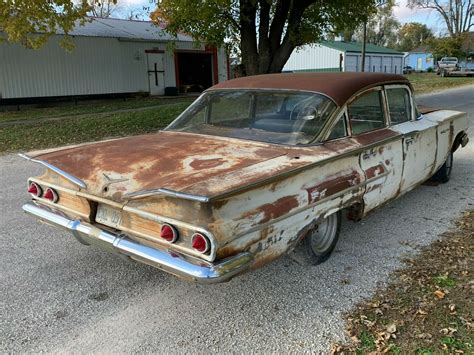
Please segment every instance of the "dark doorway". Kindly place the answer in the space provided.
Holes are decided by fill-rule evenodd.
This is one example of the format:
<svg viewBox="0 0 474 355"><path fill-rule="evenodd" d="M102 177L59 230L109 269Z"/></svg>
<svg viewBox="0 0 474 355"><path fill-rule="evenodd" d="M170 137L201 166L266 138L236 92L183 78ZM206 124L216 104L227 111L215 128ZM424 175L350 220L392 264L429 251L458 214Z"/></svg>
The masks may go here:
<svg viewBox="0 0 474 355"><path fill-rule="evenodd" d="M196 92L201 92L213 85L212 54L208 53L182 52L176 52L177 60L177 85L181 93Z"/></svg>

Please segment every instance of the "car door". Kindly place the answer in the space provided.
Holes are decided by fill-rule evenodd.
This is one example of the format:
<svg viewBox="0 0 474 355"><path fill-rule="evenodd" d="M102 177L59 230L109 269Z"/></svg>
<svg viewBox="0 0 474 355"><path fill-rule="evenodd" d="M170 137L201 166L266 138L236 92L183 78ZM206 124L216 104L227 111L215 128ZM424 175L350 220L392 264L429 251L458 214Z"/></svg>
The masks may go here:
<svg viewBox="0 0 474 355"><path fill-rule="evenodd" d="M403 160L402 135L388 128L388 117L383 89L379 87L362 93L348 103L347 110L352 138L358 142L360 146L358 150L360 165L365 174L366 186L364 197L364 214L384 203L396 197L399 189L402 174Z"/></svg>
<svg viewBox="0 0 474 355"><path fill-rule="evenodd" d="M437 136L437 123L421 118L415 120L415 108L410 89L406 86L399 85L395 86L385 86L388 106L392 128L403 135L403 154L404 158L402 179L400 187L400 193L407 192L430 177L434 174L437 145L436 134Z"/></svg>

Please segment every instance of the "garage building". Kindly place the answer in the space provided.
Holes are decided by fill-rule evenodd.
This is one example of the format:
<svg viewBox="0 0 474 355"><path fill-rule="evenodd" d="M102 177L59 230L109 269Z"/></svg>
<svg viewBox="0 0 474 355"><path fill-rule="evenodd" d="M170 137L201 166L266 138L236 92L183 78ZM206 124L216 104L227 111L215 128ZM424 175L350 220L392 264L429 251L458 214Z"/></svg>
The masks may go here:
<svg viewBox="0 0 474 355"><path fill-rule="evenodd" d="M362 49L362 43L355 42L333 41L323 41L317 44L304 46L294 51L282 71L303 72L326 71L330 72L337 71L357 72L361 70L362 59L361 55ZM401 74L403 65L403 53L387 48L370 44L366 44L366 51L365 72L376 72Z"/></svg>
<svg viewBox="0 0 474 355"><path fill-rule="evenodd" d="M151 22L114 19L91 18L84 26L77 26L70 35L75 45L75 49L69 53L59 46L62 34L53 35L44 46L38 50L28 49L18 44L10 44L3 41L0 45L0 99L14 99L115 94L148 93L152 95L163 95L166 87L176 87L182 92L201 91L217 83L229 79L228 58L224 50L205 46L197 43L188 35L180 34L175 38Z"/></svg>

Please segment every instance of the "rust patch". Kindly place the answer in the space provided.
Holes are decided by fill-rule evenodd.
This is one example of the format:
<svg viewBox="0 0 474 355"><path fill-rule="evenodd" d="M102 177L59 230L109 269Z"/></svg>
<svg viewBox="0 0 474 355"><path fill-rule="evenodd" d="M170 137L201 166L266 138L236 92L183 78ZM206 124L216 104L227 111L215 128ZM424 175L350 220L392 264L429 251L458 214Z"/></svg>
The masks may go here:
<svg viewBox="0 0 474 355"><path fill-rule="evenodd" d="M319 184L312 187L306 189L308 194L308 203L311 204L329 196L333 195L344 190L357 185L361 183L362 180L360 174L355 170L350 173L343 175L336 175L328 177L325 181Z"/></svg>
<svg viewBox="0 0 474 355"><path fill-rule="evenodd" d="M375 177L385 172L385 169L383 165L382 164L378 164L378 165L371 167L365 170L365 174L368 180Z"/></svg>
<svg viewBox="0 0 474 355"><path fill-rule="evenodd" d="M192 162L190 164L191 167L197 170L213 168L218 166L221 165L226 162L226 160L222 158L216 158L212 159L196 159Z"/></svg>
<svg viewBox="0 0 474 355"><path fill-rule="evenodd" d="M271 220L282 216L286 214L290 211L295 208L299 205L297 197L299 195L294 195L290 196L286 196L279 199L273 203L264 204L257 209L263 213L264 217L259 222L259 224L265 223Z"/></svg>
<svg viewBox="0 0 474 355"><path fill-rule="evenodd" d="M273 219L278 218L286 214L295 208L299 206L298 195L293 195L291 196L287 196L280 198L273 203L269 203L262 205L255 209L247 212L242 215L241 218L244 219L250 218L257 215L263 214L262 220L259 220L257 224L262 224L267 222Z"/></svg>
<svg viewBox="0 0 474 355"><path fill-rule="evenodd" d="M354 138L359 144L364 145L368 145L375 142L400 135L398 132L394 131L389 128L383 128L385 129L381 129L362 134L355 137Z"/></svg>

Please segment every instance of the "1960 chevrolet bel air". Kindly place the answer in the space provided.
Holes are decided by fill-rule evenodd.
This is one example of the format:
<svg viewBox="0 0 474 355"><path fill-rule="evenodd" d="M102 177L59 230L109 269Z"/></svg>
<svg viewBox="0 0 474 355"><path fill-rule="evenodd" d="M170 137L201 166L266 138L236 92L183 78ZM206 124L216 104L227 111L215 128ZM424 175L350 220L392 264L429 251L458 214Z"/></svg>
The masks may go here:
<svg viewBox="0 0 474 355"><path fill-rule="evenodd" d="M300 242L309 263L316 264L325 261L333 251L339 235L342 214L356 221L371 211L402 195L430 178L443 182L448 182L453 166L453 151L467 144L468 119L465 113L447 110L419 111L414 101L411 85L403 76L371 73L313 73L309 74L273 74L241 78L224 82L210 88L164 130L156 133L33 153L23 156L46 167L43 175L28 179L28 191L34 201L23 206L24 211L50 224L67 229L83 244L95 244L184 278L201 282L221 282L245 271L261 266L290 251Z"/></svg>

